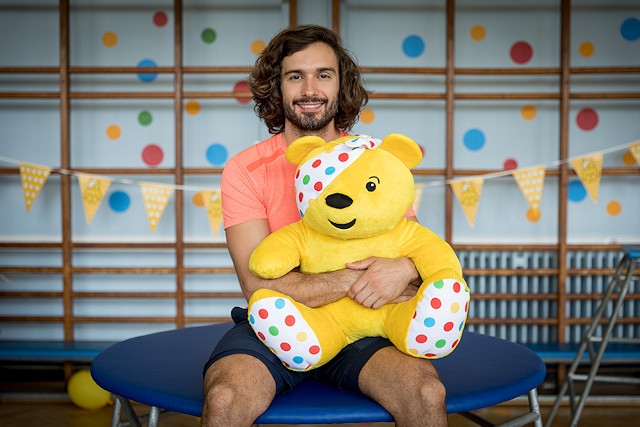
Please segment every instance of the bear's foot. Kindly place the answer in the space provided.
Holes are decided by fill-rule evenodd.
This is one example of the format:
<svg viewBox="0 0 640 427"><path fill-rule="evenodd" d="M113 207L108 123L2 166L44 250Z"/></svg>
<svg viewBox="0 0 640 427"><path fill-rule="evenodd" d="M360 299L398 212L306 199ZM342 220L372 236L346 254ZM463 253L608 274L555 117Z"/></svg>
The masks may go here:
<svg viewBox="0 0 640 427"><path fill-rule="evenodd" d="M447 355L454 350L459 342L466 321L470 296L469 291L464 282L452 279L437 280L430 284L423 284L416 296L419 300L410 324L406 340L406 346L408 353L417 357L430 358L439 358Z"/></svg>
<svg viewBox="0 0 640 427"><path fill-rule="evenodd" d="M314 368L322 356L322 349L318 338L292 300L284 296L262 298L252 303L249 309L249 321L256 334L271 351L290 369L296 371L303 371Z"/></svg>

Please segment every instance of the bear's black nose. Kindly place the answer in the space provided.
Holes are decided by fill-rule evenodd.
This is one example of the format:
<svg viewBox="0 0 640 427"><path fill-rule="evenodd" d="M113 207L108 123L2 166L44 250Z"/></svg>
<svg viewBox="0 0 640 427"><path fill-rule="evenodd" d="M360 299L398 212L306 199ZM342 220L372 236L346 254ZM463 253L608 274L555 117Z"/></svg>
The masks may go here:
<svg viewBox="0 0 640 427"><path fill-rule="evenodd" d="M339 193L335 193L326 197L326 204L332 208L341 209L345 208L349 206L353 203L353 200L349 197L343 194Z"/></svg>

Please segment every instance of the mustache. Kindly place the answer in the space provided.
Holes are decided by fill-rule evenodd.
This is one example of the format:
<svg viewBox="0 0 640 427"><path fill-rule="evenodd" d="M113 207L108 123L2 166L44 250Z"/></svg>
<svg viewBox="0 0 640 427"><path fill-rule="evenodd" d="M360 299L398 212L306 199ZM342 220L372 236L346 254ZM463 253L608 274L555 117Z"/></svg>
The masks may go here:
<svg viewBox="0 0 640 427"><path fill-rule="evenodd" d="M300 98L294 99L293 104L306 103L325 103L329 100L327 98L323 98L313 97L314 98L302 97L304 98Z"/></svg>

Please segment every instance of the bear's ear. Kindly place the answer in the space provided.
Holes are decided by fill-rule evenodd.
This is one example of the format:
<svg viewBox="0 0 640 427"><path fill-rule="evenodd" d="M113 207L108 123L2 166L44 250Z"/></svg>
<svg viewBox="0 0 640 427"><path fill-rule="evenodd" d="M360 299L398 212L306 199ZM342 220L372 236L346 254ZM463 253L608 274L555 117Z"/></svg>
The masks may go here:
<svg viewBox="0 0 640 427"><path fill-rule="evenodd" d="M325 140L317 136L306 136L294 140L288 147L285 154L286 159L290 162L297 165L314 149L325 146L326 144Z"/></svg>
<svg viewBox="0 0 640 427"><path fill-rule="evenodd" d="M400 134L390 134L383 139L380 148L390 152L399 159L410 169L418 165L422 159L422 152L417 143L407 136Z"/></svg>

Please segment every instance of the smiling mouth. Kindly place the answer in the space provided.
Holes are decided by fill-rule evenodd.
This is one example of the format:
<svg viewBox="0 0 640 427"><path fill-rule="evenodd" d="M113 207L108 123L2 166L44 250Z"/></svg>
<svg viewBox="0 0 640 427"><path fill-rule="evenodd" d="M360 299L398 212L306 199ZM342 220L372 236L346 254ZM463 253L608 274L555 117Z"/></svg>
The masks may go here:
<svg viewBox="0 0 640 427"><path fill-rule="evenodd" d="M330 224L339 229L345 230L350 228L354 226L356 222L356 219L353 219L353 220L347 223L342 224L334 223L333 221L329 220Z"/></svg>

